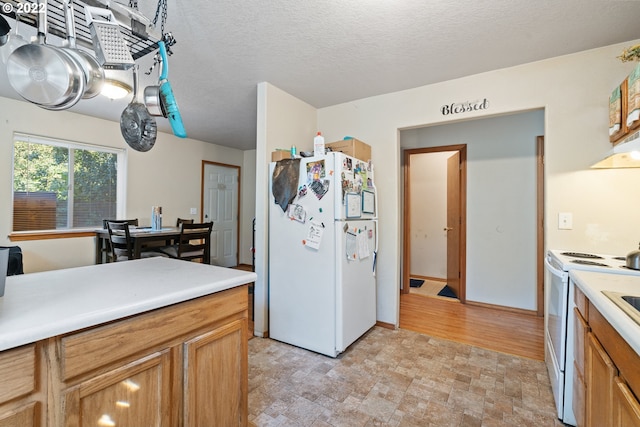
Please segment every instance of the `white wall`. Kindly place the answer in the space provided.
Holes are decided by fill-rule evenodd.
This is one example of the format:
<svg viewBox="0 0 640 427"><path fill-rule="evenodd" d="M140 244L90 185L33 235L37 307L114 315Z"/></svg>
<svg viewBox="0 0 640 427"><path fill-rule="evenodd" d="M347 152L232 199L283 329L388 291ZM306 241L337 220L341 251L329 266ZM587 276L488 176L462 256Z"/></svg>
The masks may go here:
<svg viewBox="0 0 640 427"><path fill-rule="evenodd" d="M11 183L13 131L111 147L123 147L128 148L126 217L138 217L142 225L150 223L151 206L158 205L163 207L163 220L167 223L173 223L177 217L191 217L189 208L197 206L200 212L201 161L206 160L244 167L245 156L243 151L211 144L191 139L181 139L169 134L159 133L154 147L148 152L142 153L129 149L121 136L119 123L94 118L66 111L47 111L30 103L0 97L0 234L0 245L19 245L24 251L25 272L31 272L64 268L94 264L94 237L86 237L12 242L7 238L11 231L12 215L11 207L12 181ZM250 242L251 223L246 224L246 219L252 212L247 215L243 213L240 226L242 247L246 247L247 238ZM252 208L255 195L254 188L250 185L243 188L241 206ZM240 172L245 173L246 166Z"/></svg>
<svg viewBox="0 0 640 427"><path fill-rule="evenodd" d="M432 278L447 279L447 232L443 230L447 225L447 160L453 152L435 152L412 155L410 161L410 238L410 274ZM416 131L406 131L416 133Z"/></svg>
<svg viewBox="0 0 640 427"><path fill-rule="evenodd" d="M544 110L527 112L403 131L401 146L414 148L465 143L467 147L467 199L466 300L531 310L536 310L536 145L536 137L544 134Z"/></svg>
<svg viewBox="0 0 640 427"><path fill-rule="evenodd" d="M378 320L397 325L399 309L401 210L401 169L399 139L399 129L452 122L458 120L545 108L546 196L545 200L546 244L548 248L562 248L623 254L636 247L640 232L634 233L640 220L640 170L588 170L589 166L611 147L608 141L608 99L611 92L630 72L636 64L620 62L616 57L622 49L640 41L625 43L449 81L323 108L318 111L318 125L328 141L351 135L371 144L380 198L380 246L378 269ZM485 98L489 101L489 109L450 116L442 116L441 106L457 102L480 100ZM573 212L574 230L557 230L557 212Z"/></svg>
<svg viewBox="0 0 640 427"><path fill-rule="evenodd" d="M258 276L254 290L255 313L254 320L254 334L261 337L268 329L268 314L266 309L268 302L268 203L274 203L270 198L268 168L268 164L271 160L271 152L278 148L287 148L294 144L299 151L310 151L313 147L313 138L318 130L317 125L316 109L268 83L258 84L257 115L256 183L256 272Z"/></svg>

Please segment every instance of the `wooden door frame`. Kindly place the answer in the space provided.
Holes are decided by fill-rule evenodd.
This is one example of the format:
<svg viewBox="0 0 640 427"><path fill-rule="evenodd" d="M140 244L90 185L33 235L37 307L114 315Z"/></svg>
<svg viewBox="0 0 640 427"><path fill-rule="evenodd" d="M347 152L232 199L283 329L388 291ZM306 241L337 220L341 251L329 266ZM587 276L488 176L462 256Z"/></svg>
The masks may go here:
<svg viewBox="0 0 640 427"><path fill-rule="evenodd" d="M456 145L433 147L426 147L414 149L404 149L403 166L404 194L403 203L403 233L402 286L400 290L401 293L409 293L410 287L410 260L411 256L410 241L410 160L411 155L442 152L449 151L458 151L460 155L460 235L459 249L460 283L459 301L462 303L466 302L466 245L467 223L466 219L467 195L467 147L465 143Z"/></svg>
<svg viewBox="0 0 640 427"><path fill-rule="evenodd" d="M536 278L537 290L536 294L537 300L537 315L541 317L544 316L544 259L545 255L544 224L544 136L536 136L536 205L537 213L536 224L538 224L536 228Z"/></svg>
<svg viewBox="0 0 640 427"><path fill-rule="evenodd" d="M201 169L201 184L200 207L200 222L203 222L204 208L204 197L205 175L205 169L206 165L210 165L223 167L233 169L237 169L238 175L238 190L237 211L238 219L237 217L236 238L237 244L235 257L236 259L236 265L239 265L240 238L241 200L241 168L240 166L204 160L202 160Z"/></svg>

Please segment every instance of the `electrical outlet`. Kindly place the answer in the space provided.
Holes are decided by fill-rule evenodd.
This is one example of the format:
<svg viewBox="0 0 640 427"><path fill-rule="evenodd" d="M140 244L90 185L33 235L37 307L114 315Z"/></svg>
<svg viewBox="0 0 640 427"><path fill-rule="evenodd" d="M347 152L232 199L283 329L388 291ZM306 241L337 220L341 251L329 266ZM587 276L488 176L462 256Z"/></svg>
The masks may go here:
<svg viewBox="0 0 640 427"><path fill-rule="evenodd" d="M190 214L192 215L196 215L197 213L197 208L190 208Z"/></svg>
<svg viewBox="0 0 640 427"><path fill-rule="evenodd" d="M572 213L568 213L564 212L566 213L559 213L558 216L558 229L563 230L570 230L573 228L572 225Z"/></svg>

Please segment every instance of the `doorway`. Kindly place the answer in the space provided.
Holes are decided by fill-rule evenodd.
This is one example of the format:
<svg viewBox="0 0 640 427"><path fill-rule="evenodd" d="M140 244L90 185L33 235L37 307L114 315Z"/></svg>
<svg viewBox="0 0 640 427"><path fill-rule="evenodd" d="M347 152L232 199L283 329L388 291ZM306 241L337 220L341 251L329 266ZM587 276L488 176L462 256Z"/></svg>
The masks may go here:
<svg viewBox="0 0 640 427"><path fill-rule="evenodd" d="M466 295L465 267L466 263L465 248L466 232L466 145L446 146L404 150L404 186L405 190L404 205L404 215L403 280L402 293L415 293L430 296L441 296L456 299L464 303Z"/></svg>
<svg viewBox="0 0 640 427"><path fill-rule="evenodd" d="M234 267L238 265L239 217L240 167L207 161L202 162L202 215L205 222L213 221L213 229L211 237L211 264L224 267Z"/></svg>
<svg viewBox="0 0 640 427"><path fill-rule="evenodd" d="M414 164L413 155L433 156L444 150L458 148L445 142L452 141L467 147L465 158L461 161L462 179L466 184L461 202L460 247L460 270L461 296L466 305L475 305L539 316L543 315L543 275L539 267L544 257L543 226L543 168L542 156L544 125L544 109L420 128L401 130L401 145L404 162L403 228L402 297L408 289L408 274L412 273L412 249L408 245L420 230L411 230L411 218L408 214L407 196L416 183L407 181ZM431 233L437 232L442 235L446 226L441 223ZM422 252L413 248L413 252Z"/></svg>

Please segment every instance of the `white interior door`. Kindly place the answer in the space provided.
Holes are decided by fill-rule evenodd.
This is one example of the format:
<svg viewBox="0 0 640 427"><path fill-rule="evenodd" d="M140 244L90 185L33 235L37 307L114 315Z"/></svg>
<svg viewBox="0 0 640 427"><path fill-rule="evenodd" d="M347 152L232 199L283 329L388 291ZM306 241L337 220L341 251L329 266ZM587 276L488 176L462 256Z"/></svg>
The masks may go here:
<svg viewBox="0 0 640 427"><path fill-rule="evenodd" d="M206 163L204 169L203 208L204 222L214 221L211 239L211 263L218 266L229 267L238 265L238 232L239 168L235 167L216 164Z"/></svg>

